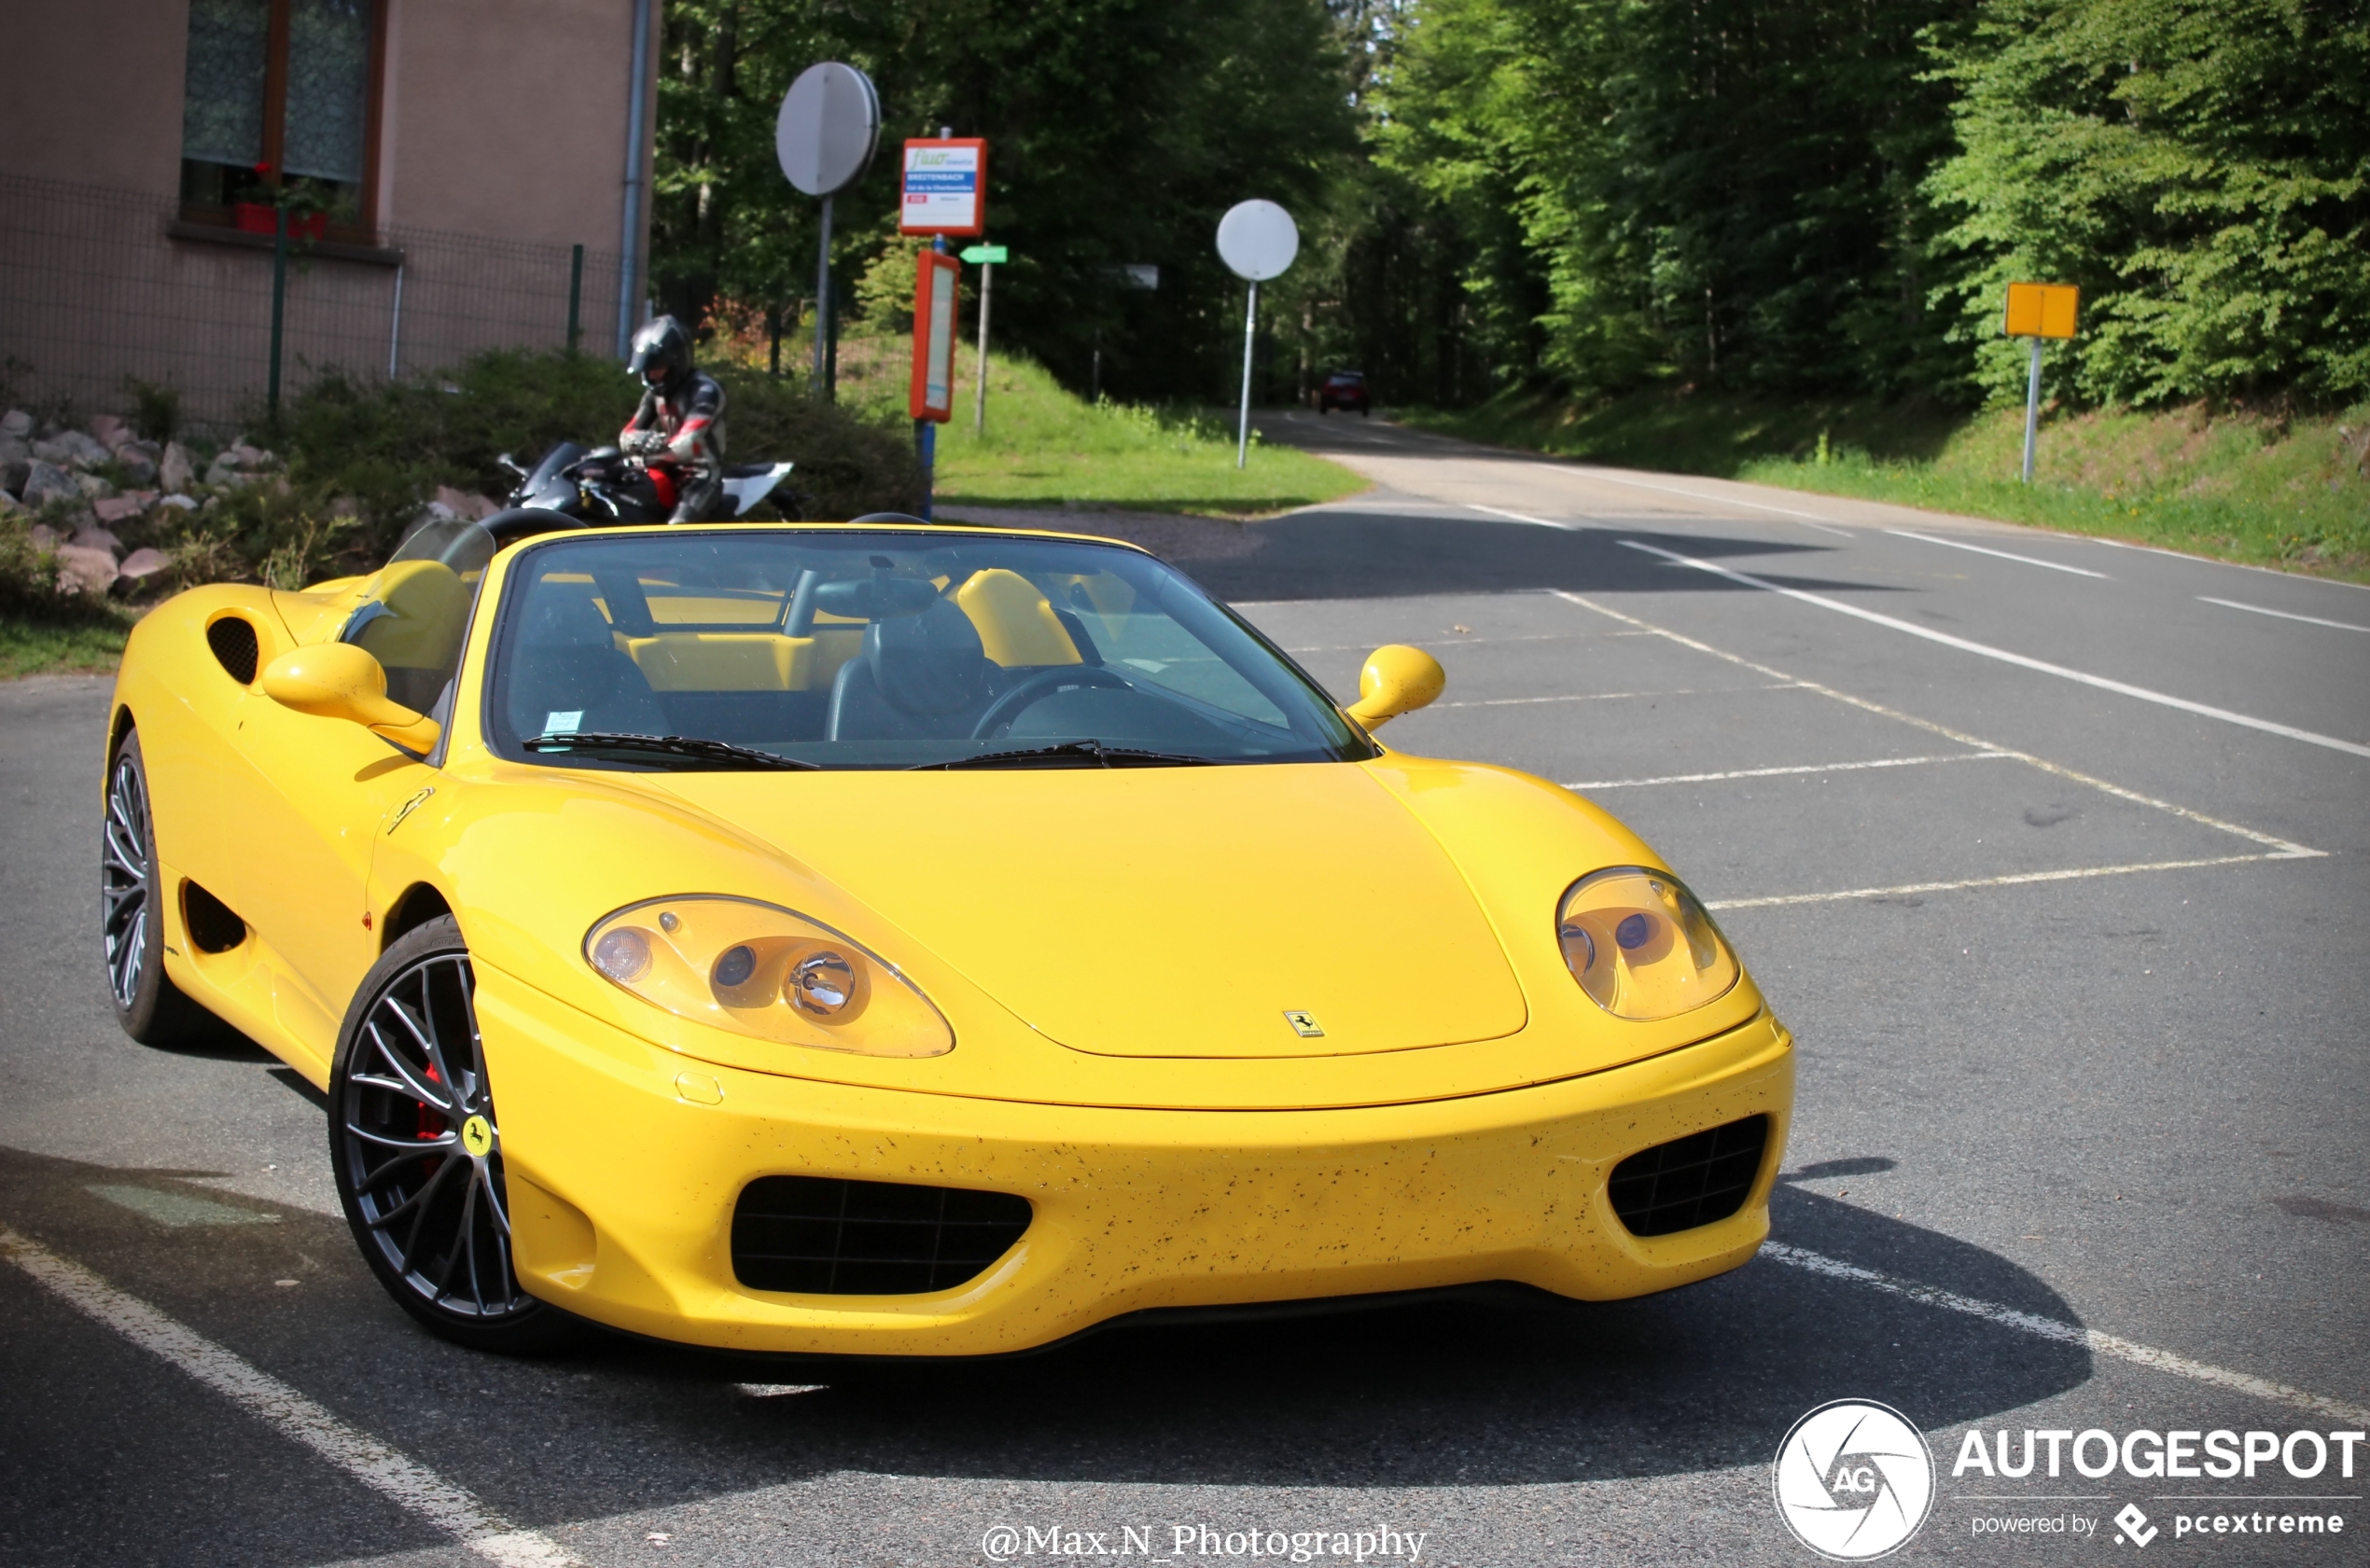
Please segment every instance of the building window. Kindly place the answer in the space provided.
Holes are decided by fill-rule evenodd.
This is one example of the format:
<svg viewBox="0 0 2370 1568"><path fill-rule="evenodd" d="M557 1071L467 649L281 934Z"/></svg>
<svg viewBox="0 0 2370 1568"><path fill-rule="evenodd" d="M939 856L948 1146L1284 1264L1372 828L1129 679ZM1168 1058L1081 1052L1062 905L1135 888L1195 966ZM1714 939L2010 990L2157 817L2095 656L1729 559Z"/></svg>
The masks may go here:
<svg viewBox="0 0 2370 1568"><path fill-rule="evenodd" d="M291 232L371 243L374 227L373 196L381 12L385 0L190 0L181 190L184 218L272 230L279 205L288 208Z"/></svg>

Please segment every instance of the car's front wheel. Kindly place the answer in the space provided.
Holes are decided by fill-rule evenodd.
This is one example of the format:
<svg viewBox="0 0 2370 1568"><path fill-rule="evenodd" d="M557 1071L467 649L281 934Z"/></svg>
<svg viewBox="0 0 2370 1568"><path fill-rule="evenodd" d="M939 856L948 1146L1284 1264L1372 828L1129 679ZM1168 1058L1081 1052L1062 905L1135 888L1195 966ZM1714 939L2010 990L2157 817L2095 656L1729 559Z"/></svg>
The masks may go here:
<svg viewBox="0 0 2370 1568"><path fill-rule="evenodd" d="M356 996L341 1034L330 1083L329 1135L335 1181L349 1224L369 1268L399 1305L433 1332L473 1349L521 1354L549 1351L574 1336L578 1321L523 1292L515 1273L499 1130L474 1011L474 973L456 922L443 916L407 933L388 948Z"/></svg>
<svg viewBox="0 0 2370 1568"><path fill-rule="evenodd" d="M177 989L164 969L163 956L165 935L161 900L166 895L157 852L149 784L136 730L127 733L110 758L101 850L103 953L110 994L120 1025L131 1037L146 1045L169 1046L198 1038L214 1026L212 1017Z"/></svg>

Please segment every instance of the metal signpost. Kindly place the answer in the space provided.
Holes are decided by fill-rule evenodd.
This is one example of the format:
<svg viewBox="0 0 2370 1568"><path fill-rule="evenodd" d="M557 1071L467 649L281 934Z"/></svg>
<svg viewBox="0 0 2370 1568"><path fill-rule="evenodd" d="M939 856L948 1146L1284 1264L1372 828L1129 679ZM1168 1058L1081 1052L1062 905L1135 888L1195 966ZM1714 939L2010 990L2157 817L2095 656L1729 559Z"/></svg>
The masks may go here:
<svg viewBox="0 0 2370 1568"><path fill-rule="evenodd" d="M2028 395L2022 465L2022 482L2031 483L2034 470L2038 412L2044 342L2048 339L2069 340L2076 335L2080 290L2076 285L2013 283L2008 285L2004 322L2005 335L2031 338Z"/></svg>
<svg viewBox="0 0 2370 1568"><path fill-rule="evenodd" d="M909 413L915 423L917 449L923 489L922 514L926 521L931 519L936 425L951 420L956 304L960 268L955 257L936 248L918 255Z"/></svg>
<svg viewBox="0 0 2370 1568"><path fill-rule="evenodd" d="M1237 275L1250 284L1247 311L1243 379L1239 419L1237 468L1244 468L1247 460L1248 423L1259 283L1281 275L1295 259L1299 242L1296 226L1289 214L1277 204L1261 199L1238 203L1225 214L1218 229L1217 245L1222 260Z"/></svg>
<svg viewBox="0 0 2370 1568"><path fill-rule="evenodd" d="M977 244L959 252L961 261L981 267L975 404L975 435L983 433L987 384L988 341L993 269L1009 258L1008 248L1000 245Z"/></svg>
<svg viewBox="0 0 2370 1568"><path fill-rule="evenodd" d="M802 192L821 199L813 368L814 396L829 399L834 381L830 262L834 195L861 180L877 148L881 118L877 91L863 71L830 61L811 66L795 80L786 95L776 121L776 156L788 181Z"/></svg>

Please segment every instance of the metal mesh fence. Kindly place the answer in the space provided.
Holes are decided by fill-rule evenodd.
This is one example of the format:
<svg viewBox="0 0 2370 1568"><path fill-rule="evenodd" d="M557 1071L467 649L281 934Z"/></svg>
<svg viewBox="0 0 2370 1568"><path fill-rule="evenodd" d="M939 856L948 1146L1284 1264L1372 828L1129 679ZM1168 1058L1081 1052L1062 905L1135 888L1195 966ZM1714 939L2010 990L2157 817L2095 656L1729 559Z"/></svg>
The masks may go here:
<svg viewBox="0 0 2370 1568"><path fill-rule="evenodd" d="M149 194L4 174L0 178L0 373L18 400L65 402L85 412L117 409L130 402L127 377L177 391L185 422L227 428L262 406L271 378L274 259L270 236L241 236L180 221L176 202ZM509 242L389 225L378 248L290 243L283 290L280 372L284 396L331 370L366 382L438 371L488 347L557 349L567 345L572 284L583 351L605 354L614 349L621 259L616 252L585 250L579 273L572 247Z"/></svg>

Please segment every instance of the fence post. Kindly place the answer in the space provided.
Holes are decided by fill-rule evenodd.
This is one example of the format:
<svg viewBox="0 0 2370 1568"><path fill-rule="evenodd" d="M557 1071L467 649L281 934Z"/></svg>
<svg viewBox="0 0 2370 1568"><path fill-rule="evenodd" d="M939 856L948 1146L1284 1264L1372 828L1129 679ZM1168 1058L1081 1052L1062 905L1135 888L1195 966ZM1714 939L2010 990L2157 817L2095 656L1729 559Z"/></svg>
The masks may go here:
<svg viewBox="0 0 2370 1568"><path fill-rule="evenodd" d="M286 248L286 209L282 205L276 209L269 373L267 395L267 413L275 425L280 399Z"/></svg>
<svg viewBox="0 0 2370 1568"><path fill-rule="evenodd" d="M580 293L585 251L581 243L573 245L568 298L566 350L571 357L577 354L579 345Z"/></svg>

